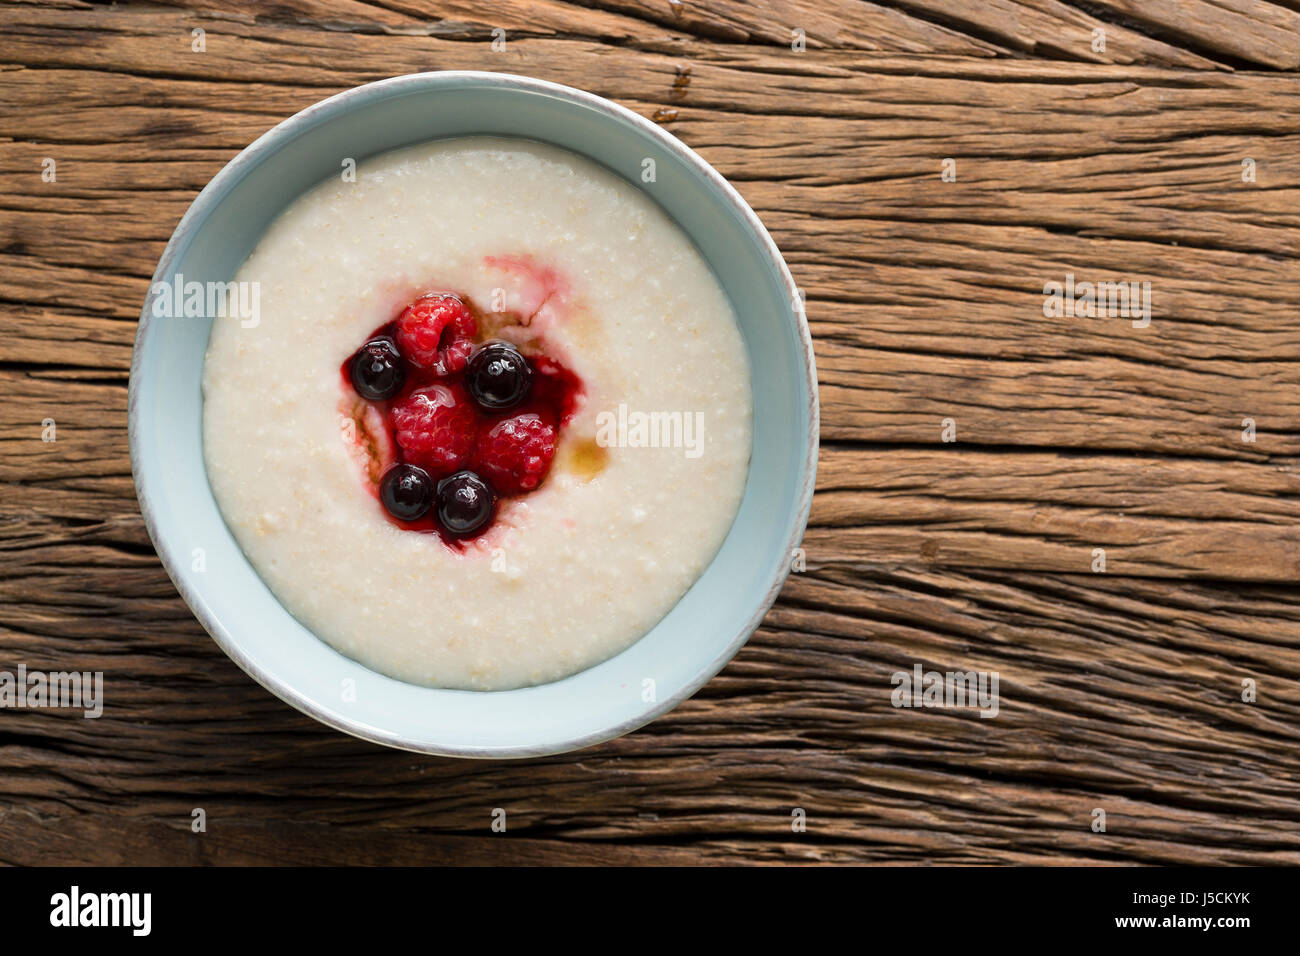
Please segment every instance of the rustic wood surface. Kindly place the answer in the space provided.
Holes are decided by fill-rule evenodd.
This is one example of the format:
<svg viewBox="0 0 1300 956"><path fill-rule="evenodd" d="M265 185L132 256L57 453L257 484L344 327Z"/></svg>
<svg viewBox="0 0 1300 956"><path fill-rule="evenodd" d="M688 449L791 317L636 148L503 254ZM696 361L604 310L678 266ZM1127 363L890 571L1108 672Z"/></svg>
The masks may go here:
<svg viewBox="0 0 1300 956"><path fill-rule="evenodd" d="M293 0L261 5L195 0L183 5L0 4L0 668L104 670L106 713L97 722L63 710L0 710L0 863L571 863L575 862L1300 863L1300 102L1300 2L1233 0L600 0L528 2ZM768 225L807 296L821 382L823 447L806 560L749 646L692 701L630 737L564 757L483 764L385 751L322 727L262 690L219 651L179 599L152 550L134 499L125 424L128 368L138 312L165 240L200 188L240 149L278 121L328 94L389 75L443 68L505 70L588 88L655 119L728 175ZM891 707L891 673L923 667L999 672L1000 715ZM1151 282L1154 320L1044 317L1043 284L1078 278ZM508 809L508 833L489 831L492 808ZM193 808L207 811L207 833L190 832ZM807 811L807 833L791 830L792 809ZM41 441L43 419L57 420L57 442ZM56 182L42 181L44 158L56 160Z"/></svg>

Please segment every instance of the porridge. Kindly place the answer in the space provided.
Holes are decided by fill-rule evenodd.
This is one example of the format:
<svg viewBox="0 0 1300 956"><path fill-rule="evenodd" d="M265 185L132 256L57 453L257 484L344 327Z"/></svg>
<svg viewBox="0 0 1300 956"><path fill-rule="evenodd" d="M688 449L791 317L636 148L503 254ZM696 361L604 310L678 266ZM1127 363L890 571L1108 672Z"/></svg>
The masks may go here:
<svg viewBox="0 0 1300 956"><path fill-rule="evenodd" d="M355 181L331 180L302 196L276 219L234 278L259 289L257 324L218 317L211 333L203 373L205 458L211 485L226 522L258 573L294 617L337 650L379 672L421 685L478 690L506 689L554 680L601 662L632 644L670 610L712 559L730 528L745 486L751 447L751 384L745 347L726 295L690 240L647 195L595 164L564 150L522 140L471 138L441 141L384 154L358 166Z"/></svg>

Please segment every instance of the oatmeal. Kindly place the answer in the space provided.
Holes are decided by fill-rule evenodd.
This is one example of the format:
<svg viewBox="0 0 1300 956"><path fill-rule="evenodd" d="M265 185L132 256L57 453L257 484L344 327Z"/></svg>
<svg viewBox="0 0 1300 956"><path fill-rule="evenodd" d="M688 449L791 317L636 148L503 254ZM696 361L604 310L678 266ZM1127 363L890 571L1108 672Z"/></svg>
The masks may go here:
<svg viewBox="0 0 1300 956"><path fill-rule="evenodd" d="M699 252L650 196L604 169L565 150L521 140L475 138L441 141L386 154L359 165L354 183L331 179L299 199L275 220L234 279L259 286L260 320L254 325L220 317L214 325L204 366L204 444L209 480L226 521L253 566L286 608L325 642L370 668L412 683L491 691L555 680L610 658L648 632L681 597L716 554L740 505L751 447L751 384L745 347L728 300Z"/></svg>

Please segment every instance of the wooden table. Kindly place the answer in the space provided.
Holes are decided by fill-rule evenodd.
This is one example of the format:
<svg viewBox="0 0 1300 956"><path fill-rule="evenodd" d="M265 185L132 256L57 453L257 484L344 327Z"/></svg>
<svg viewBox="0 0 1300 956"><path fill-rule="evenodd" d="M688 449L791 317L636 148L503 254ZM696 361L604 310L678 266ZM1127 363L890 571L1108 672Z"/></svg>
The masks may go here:
<svg viewBox="0 0 1300 956"><path fill-rule="evenodd" d="M103 670L107 709L98 721L63 710L0 710L0 863L562 863L577 862L1300 863L1300 161L1300 3L1238 0L880 0L629 0L464 2L328 0L95 7L70 2L0 5L0 494L0 669ZM564 757L494 764L429 758L378 748L324 728L266 693L217 650L178 597L151 548L134 496L126 439L127 376L137 316L161 248L197 191L239 150L279 120L335 91L396 74L434 69L506 70L584 87L655 119L717 166L758 210L806 291L821 383L823 448L805 561L748 647L692 701L630 737ZM914 668L997 672L1000 711L894 708L892 675ZM1045 316L1045 284L1086 281L1151 283L1152 318ZM490 831L495 807L508 810L508 833ZM207 832L192 833L193 809L205 809Z"/></svg>

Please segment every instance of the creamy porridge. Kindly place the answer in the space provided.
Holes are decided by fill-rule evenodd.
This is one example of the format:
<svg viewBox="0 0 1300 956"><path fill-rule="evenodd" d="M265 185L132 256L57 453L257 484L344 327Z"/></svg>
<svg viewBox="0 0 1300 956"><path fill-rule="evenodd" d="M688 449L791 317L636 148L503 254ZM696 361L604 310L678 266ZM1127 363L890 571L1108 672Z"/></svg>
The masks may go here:
<svg viewBox="0 0 1300 956"><path fill-rule="evenodd" d="M204 446L210 483L227 523L253 565L288 610L328 644L377 671L418 684L482 691L552 681L607 659L640 638L674 605L714 556L733 521L745 483L751 447L751 388L745 348L728 300L691 242L646 194L592 163L560 149L517 140L475 138L443 141L386 154L357 167L355 181L332 180L299 199L274 222L235 278L258 288L258 322L219 317L214 325L204 366Z"/></svg>

